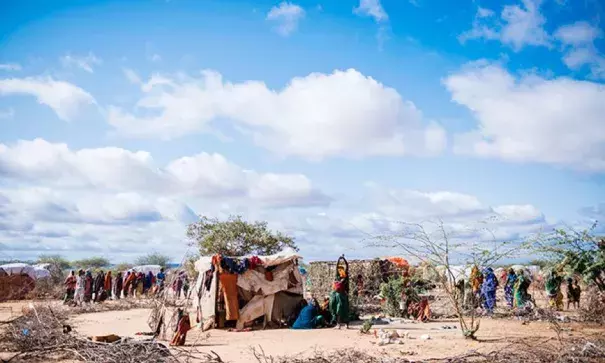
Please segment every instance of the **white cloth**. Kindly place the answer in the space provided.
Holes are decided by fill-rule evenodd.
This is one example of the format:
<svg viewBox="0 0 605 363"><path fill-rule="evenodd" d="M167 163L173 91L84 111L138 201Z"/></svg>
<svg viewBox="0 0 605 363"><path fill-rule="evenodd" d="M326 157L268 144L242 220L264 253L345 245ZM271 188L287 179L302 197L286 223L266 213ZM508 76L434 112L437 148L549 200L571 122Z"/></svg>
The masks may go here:
<svg viewBox="0 0 605 363"><path fill-rule="evenodd" d="M74 295L74 301L77 303L83 303L84 299L85 278L84 274L81 276L77 276L76 281L76 287Z"/></svg>
<svg viewBox="0 0 605 363"><path fill-rule="evenodd" d="M16 275L25 274L29 275L32 279L36 279L36 273L35 268L27 264L21 263L12 263L10 264L1 265L0 268L4 270L7 274L12 275Z"/></svg>
<svg viewBox="0 0 605 363"><path fill-rule="evenodd" d="M264 296L260 295L255 295L240 311L238 320L236 324L236 329L244 329L244 324L264 315L265 317L265 322L271 321L271 317L273 309L274 299L275 301L275 295Z"/></svg>

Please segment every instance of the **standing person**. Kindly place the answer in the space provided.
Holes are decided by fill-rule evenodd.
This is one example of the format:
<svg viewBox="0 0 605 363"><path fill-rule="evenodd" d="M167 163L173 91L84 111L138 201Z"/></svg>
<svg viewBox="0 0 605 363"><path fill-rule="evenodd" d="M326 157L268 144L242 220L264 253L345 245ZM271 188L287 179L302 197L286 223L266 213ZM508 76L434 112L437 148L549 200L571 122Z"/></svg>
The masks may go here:
<svg viewBox="0 0 605 363"><path fill-rule="evenodd" d="M177 299L180 299L183 285L183 271L180 271L177 276L177 277L173 283L173 289L175 293Z"/></svg>
<svg viewBox="0 0 605 363"><path fill-rule="evenodd" d="M189 282L188 276L185 275L183 283L183 291L185 299L187 299L189 298L190 280Z"/></svg>
<svg viewBox="0 0 605 363"><path fill-rule="evenodd" d="M567 309L569 310L571 304L576 309L580 308L581 289L579 285L578 281L568 277L567 282Z"/></svg>
<svg viewBox="0 0 605 363"><path fill-rule="evenodd" d="M525 307L526 303L530 300L530 296L528 293L528 289L530 285L531 281L529 279L525 274L523 270L517 270L517 278L516 282L514 286L514 307L521 308Z"/></svg>
<svg viewBox="0 0 605 363"><path fill-rule="evenodd" d="M515 269L510 268L508 272L508 273L504 287L505 297L506 301L509 308L512 308L514 303L514 288L517 278L517 276L514 270Z"/></svg>
<svg viewBox="0 0 605 363"><path fill-rule="evenodd" d="M113 280L112 279L112 274L109 270L105 276L104 286L104 290L107 294L108 298L111 298L112 294L112 284Z"/></svg>
<svg viewBox="0 0 605 363"><path fill-rule="evenodd" d="M93 288L94 282L91 271L87 270L85 275L84 294L84 302L89 303L87 302L91 302L93 294Z"/></svg>
<svg viewBox="0 0 605 363"><path fill-rule="evenodd" d="M473 294L472 295L472 300L471 305L474 310L481 305L481 287L483 283L483 276L479 270L478 266L474 265L471 271L470 282L472 289Z"/></svg>
<svg viewBox="0 0 605 363"><path fill-rule="evenodd" d="M336 324L336 329L341 329L343 323L348 330L350 308L348 295L349 289L349 278L348 274L349 270L348 263L343 255L339 259L337 265L337 269L334 283L333 284L333 290L330 296L330 301L329 306L333 319L332 323ZM344 263L344 266L340 263Z"/></svg>
<svg viewBox="0 0 605 363"><path fill-rule="evenodd" d="M498 285L498 280L491 267L489 267L484 271L485 278L481 288L483 299L483 305L486 311L489 315L493 314L494 309L496 305L496 293Z"/></svg>
<svg viewBox="0 0 605 363"><path fill-rule="evenodd" d="M138 298L141 298L143 295L144 290L145 276L142 271L137 274L136 283L136 293Z"/></svg>
<svg viewBox="0 0 605 363"><path fill-rule="evenodd" d="M145 277L144 293L150 294L152 293L153 285L153 275L152 271L148 271L148 272Z"/></svg>
<svg viewBox="0 0 605 363"><path fill-rule="evenodd" d="M65 304L70 301L74 300L75 291L76 287L77 279L75 275L75 273L72 269L69 274L64 283L66 291L66 293L64 299L64 304Z"/></svg>
<svg viewBox="0 0 605 363"><path fill-rule="evenodd" d="M158 295L162 293L164 289L166 274L165 276L164 268L161 268L159 273L157 274L156 279L158 290L157 288Z"/></svg>
<svg viewBox="0 0 605 363"><path fill-rule="evenodd" d="M121 298L123 283L123 279L122 274L121 272L117 272L114 285L114 299L120 300L119 299Z"/></svg>
<svg viewBox="0 0 605 363"><path fill-rule="evenodd" d="M76 279L76 284L74 296L74 301L76 305L80 305L84 302L85 280L85 274L83 270L79 270L78 275Z"/></svg>
<svg viewBox="0 0 605 363"><path fill-rule="evenodd" d="M97 274L94 281L94 301L99 303L102 299L101 300L101 295L104 290L104 283L105 277L104 273L101 269Z"/></svg>
<svg viewBox="0 0 605 363"><path fill-rule="evenodd" d="M123 285L123 290L124 298L127 298L128 296L128 292L130 287L131 273L132 275L131 271L127 271L125 278L124 276Z"/></svg>
<svg viewBox="0 0 605 363"><path fill-rule="evenodd" d="M545 287L547 295L549 299L549 304L551 308L555 308L558 312L563 309L563 297L561 289L562 278L558 276L556 271L552 270L546 282Z"/></svg>

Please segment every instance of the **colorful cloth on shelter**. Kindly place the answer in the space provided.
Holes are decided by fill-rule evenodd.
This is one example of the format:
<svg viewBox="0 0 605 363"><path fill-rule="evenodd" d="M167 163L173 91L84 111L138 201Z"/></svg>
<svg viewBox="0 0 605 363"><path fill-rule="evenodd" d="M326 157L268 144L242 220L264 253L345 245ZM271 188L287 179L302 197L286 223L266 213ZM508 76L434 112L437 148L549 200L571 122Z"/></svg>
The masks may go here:
<svg viewBox="0 0 605 363"><path fill-rule="evenodd" d="M263 266L263 263L261 259L257 256L253 256L249 258L249 269L254 269L259 266Z"/></svg>
<svg viewBox="0 0 605 363"><path fill-rule="evenodd" d="M221 267L225 271L231 273L242 274L249 269L249 260L245 258L241 260L236 258L226 257L222 257L220 261Z"/></svg>
<svg viewBox="0 0 605 363"><path fill-rule="evenodd" d="M514 270L511 269L508 273L505 285L504 287L505 297L508 306L512 308L514 304L514 287L517 280L517 276L514 271Z"/></svg>
<svg viewBox="0 0 605 363"><path fill-rule="evenodd" d="M219 275L219 279L221 286L221 291L224 296L226 311L226 320L238 320L239 316L239 306L237 284L237 280L238 274L233 274L223 273Z"/></svg>
<svg viewBox="0 0 605 363"><path fill-rule="evenodd" d="M318 314L317 308L313 305L309 304L302 309L299 314L296 320L292 326L292 329L313 329L321 325L323 321L323 317Z"/></svg>
<svg viewBox="0 0 605 363"><path fill-rule="evenodd" d="M482 285L483 305L488 313L492 313L496 305L496 292L498 285L498 280L491 267L490 267L485 270L485 277L484 281Z"/></svg>

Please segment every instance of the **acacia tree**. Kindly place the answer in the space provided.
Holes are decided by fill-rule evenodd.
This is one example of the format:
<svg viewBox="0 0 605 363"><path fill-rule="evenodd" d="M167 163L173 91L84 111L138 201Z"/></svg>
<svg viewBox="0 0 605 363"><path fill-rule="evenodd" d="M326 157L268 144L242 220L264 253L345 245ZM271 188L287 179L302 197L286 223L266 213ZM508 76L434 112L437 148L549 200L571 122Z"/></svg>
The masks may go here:
<svg viewBox="0 0 605 363"><path fill-rule="evenodd" d="M64 271L71 268L71 263L66 259L59 255L39 255L36 264L47 264L49 265L48 269L51 273L51 277L54 283L58 283L61 282L64 276Z"/></svg>
<svg viewBox="0 0 605 363"><path fill-rule="evenodd" d="M457 289L456 284L460 277L467 279L471 276L464 276L464 272L457 270L454 265L486 267L494 264L503 258L512 256L528 247L528 242L518 242L498 241L491 230L484 228L479 229L466 227L458 231L448 230L442 220L419 223L401 223L401 231L390 235L382 235L371 238L369 245L376 247L383 247L398 250L416 259L429 270L436 280L435 282L442 288L455 312L463 335L470 339L476 339L476 334L480 325L480 318L476 313L474 305L467 313L464 308ZM470 242L463 237L478 234L477 231L490 236L488 241L477 241L476 237Z"/></svg>
<svg viewBox="0 0 605 363"><path fill-rule="evenodd" d="M170 257L167 256L156 252L154 253L150 253L144 256L141 256L136 259L135 262L138 265L158 265L162 267L167 267L167 266L170 261Z"/></svg>
<svg viewBox="0 0 605 363"><path fill-rule="evenodd" d="M78 260L73 262L73 265L83 269L101 269L101 268L109 266L110 264L109 260L103 257L90 257L92 258L81 259L83 260Z"/></svg>
<svg viewBox="0 0 605 363"><path fill-rule="evenodd" d="M222 221L217 218L210 218L203 215L198 222L190 224L187 231L187 236L191 241L199 246L200 254L204 255L221 254L229 256L241 256L250 254L267 255L276 253L288 247L298 250L292 237L278 231L273 231L268 228L267 222L263 221L248 222L243 220L241 216L231 216L226 220Z"/></svg>
<svg viewBox="0 0 605 363"><path fill-rule="evenodd" d="M557 266L567 270L568 273L581 275L586 283L595 285L601 291L605 291L605 237L596 235L597 221L591 227L578 231L570 227L557 229L552 233L536 241L537 251L552 258Z"/></svg>

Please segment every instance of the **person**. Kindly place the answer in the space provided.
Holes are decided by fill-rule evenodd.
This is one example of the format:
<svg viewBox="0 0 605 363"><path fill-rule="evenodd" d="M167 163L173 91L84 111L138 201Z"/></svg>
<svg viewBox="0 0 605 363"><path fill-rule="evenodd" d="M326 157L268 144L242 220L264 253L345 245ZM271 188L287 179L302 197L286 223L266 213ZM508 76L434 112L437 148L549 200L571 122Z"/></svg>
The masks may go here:
<svg viewBox="0 0 605 363"><path fill-rule="evenodd" d="M97 302L103 301L101 296L104 290L104 283L105 277L104 273L101 269L95 278L93 286L94 296L94 301Z"/></svg>
<svg viewBox="0 0 605 363"><path fill-rule="evenodd" d="M575 309L579 309L580 305L581 292L581 288L577 280L570 277L567 280L567 309L569 310L571 304Z"/></svg>
<svg viewBox="0 0 605 363"><path fill-rule="evenodd" d="M124 298L127 298L131 283L132 277L131 278L132 273L131 271L127 271L126 275L124 276L123 285L123 292Z"/></svg>
<svg viewBox="0 0 605 363"><path fill-rule="evenodd" d="M145 277L144 292L145 293L150 294L152 290L153 286L153 275L152 271L148 271L148 272Z"/></svg>
<svg viewBox="0 0 605 363"><path fill-rule="evenodd" d="M461 308L464 308L465 290L465 282L464 278L460 278L456 283L455 286L456 296L456 300Z"/></svg>
<svg viewBox="0 0 605 363"><path fill-rule="evenodd" d="M87 302L91 302L93 295L94 282L91 271L87 270L85 274L84 296L84 302L89 303Z"/></svg>
<svg viewBox="0 0 605 363"><path fill-rule="evenodd" d="M498 281L496 276L492 268L488 267L484 272L485 277L481 289L482 296L483 306L487 313L489 315L493 314L494 309L496 306L496 293L498 285Z"/></svg>
<svg viewBox="0 0 605 363"><path fill-rule="evenodd" d="M114 299L118 300L121 298L123 283L123 279L122 274L121 272L117 272L114 285Z"/></svg>
<svg viewBox="0 0 605 363"><path fill-rule="evenodd" d="M156 275L157 289L157 293L159 294L163 292L164 288L165 280L166 276L164 270L164 268L161 268L159 273Z"/></svg>
<svg viewBox="0 0 605 363"><path fill-rule="evenodd" d="M335 329L341 329L342 325L345 324L347 329L349 324L349 300L348 296L349 288L348 263L343 255L339 259L337 263L337 269L334 283L333 284L333 290L330 296L330 310L333 319L331 323L336 324Z"/></svg>
<svg viewBox="0 0 605 363"><path fill-rule="evenodd" d="M104 290L106 293L108 298L111 298L112 294L112 274L109 270L105 276L104 285Z"/></svg>
<svg viewBox="0 0 605 363"><path fill-rule="evenodd" d="M514 286L514 307L519 308L523 308L527 303L531 297L527 292L531 282L522 269L517 272L517 279Z"/></svg>
<svg viewBox="0 0 605 363"><path fill-rule="evenodd" d="M84 302L85 280L85 274L83 270L79 270L78 275L76 279L76 284L74 296L74 301L76 305L80 305Z"/></svg>
<svg viewBox="0 0 605 363"><path fill-rule="evenodd" d="M561 291L561 287L562 279L555 270L552 270L549 275L546 281L545 287L548 298L550 307L554 308L558 311L562 310L563 306L563 296Z"/></svg>
<svg viewBox="0 0 605 363"><path fill-rule="evenodd" d="M144 290L145 276L142 271L137 274L135 286L136 292L136 296L140 299L143 295Z"/></svg>
<svg viewBox="0 0 605 363"><path fill-rule="evenodd" d="M187 276L185 274L183 282L183 292L185 299L188 299L189 297L190 282Z"/></svg>
<svg viewBox="0 0 605 363"><path fill-rule="evenodd" d="M308 303L300 312L296 320L292 326L292 329L302 330L303 329L313 329L318 328L323 326L325 322L323 316L319 314L318 309L319 305L316 299L309 299Z"/></svg>
<svg viewBox="0 0 605 363"><path fill-rule="evenodd" d="M483 283L483 276L479 270L478 266L474 265L471 271L470 282L472 289L473 294L472 295L472 300L471 304L473 309L477 308L480 304L481 300L481 287Z"/></svg>
<svg viewBox="0 0 605 363"><path fill-rule="evenodd" d="M175 346L181 346L185 345L187 332L191 329L191 324L189 314L183 311L183 309L178 309L177 322L175 333L171 342L170 345Z"/></svg>
<svg viewBox="0 0 605 363"><path fill-rule="evenodd" d="M504 287L505 298L507 302L508 307L512 309L514 302L514 286L516 282L517 278L517 276L514 270L515 269L510 268L508 272L508 274L505 281L506 281Z"/></svg>
<svg viewBox="0 0 605 363"><path fill-rule="evenodd" d="M68 303L70 301L74 300L75 291L77 282L77 279L75 275L75 273L72 269L69 274L64 283L66 289L66 293L64 299L64 304Z"/></svg>
<svg viewBox="0 0 605 363"><path fill-rule="evenodd" d="M180 271L177 276L173 283L173 289L175 293L177 299L180 299L183 285L183 277L184 271Z"/></svg>

